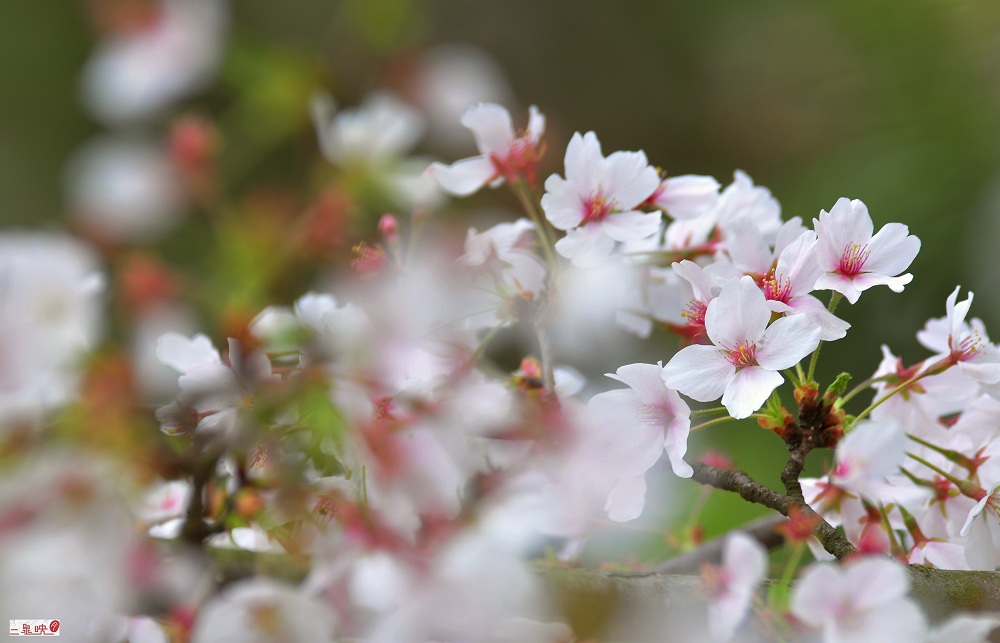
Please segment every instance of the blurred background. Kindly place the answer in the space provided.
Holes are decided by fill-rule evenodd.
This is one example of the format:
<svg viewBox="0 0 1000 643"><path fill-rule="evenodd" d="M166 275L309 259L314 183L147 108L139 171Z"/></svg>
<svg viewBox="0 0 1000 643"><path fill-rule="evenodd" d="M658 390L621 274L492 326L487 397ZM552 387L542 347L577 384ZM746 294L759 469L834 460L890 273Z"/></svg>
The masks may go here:
<svg viewBox="0 0 1000 643"><path fill-rule="evenodd" d="M414 99L415 80L435 61L446 61L474 93L479 84L486 97L506 103L516 116L533 103L549 117L547 158L541 175L561 170L564 145L574 131L596 131L606 151L644 149L653 163L673 174L711 174L727 185L735 168L746 171L781 201L785 218L797 215L808 221L844 195L867 203L877 226L902 221L924 244L911 269L915 280L901 296L878 290L837 312L855 326L851 333L823 356L821 378L849 368L861 379L875 370L882 342L910 363L926 355L913 336L929 317L943 316L945 296L959 284L978 293L972 310L1000 337L1000 262L1000 4L986 0L913 0L903 3L838 0L810 3L635 0L629 3L516 0L489 3L466 0L240 0L231 4L227 46L221 62L218 86L189 98L192 108L219 114L224 137L227 118L240 123L226 141L233 179L286 187L300 184L317 154L307 103L316 87L327 88L343 106L356 104L375 88L389 87ZM81 106L80 73L102 35L101 13L130 0L91 0L87 2L0 2L0 225L49 227L67 220L66 165L83 144L106 128ZM739 465L775 485L783 454L778 441L749 426L741 433L730 427L698 438L727 449ZM710 533L757 513L752 507L713 498L706 509ZM449 162L473 151L471 137L449 135L444 130L422 150ZM489 193L483 202L507 197Z"/></svg>

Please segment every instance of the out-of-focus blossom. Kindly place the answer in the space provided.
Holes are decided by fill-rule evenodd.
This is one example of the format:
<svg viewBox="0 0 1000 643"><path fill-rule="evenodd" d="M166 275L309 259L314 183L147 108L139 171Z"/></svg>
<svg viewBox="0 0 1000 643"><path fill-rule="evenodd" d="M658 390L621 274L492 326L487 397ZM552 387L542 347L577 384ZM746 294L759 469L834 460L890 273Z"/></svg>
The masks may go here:
<svg viewBox="0 0 1000 643"><path fill-rule="evenodd" d="M877 501L882 496L879 492L887 476L898 472L898 467L903 463L907 444L906 436L897 424L890 422L862 422L856 426L836 446L836 465L830 475L831 483L843 490L864 496L869 499Z"/></svg>
<svg viewBox="0 0 1000 643"><path fill-rule="evenodd" d="M183 211L183 194L179 178L164 151L151 143L137 139L118 139L104 138L90 142L77 152L69 164L67 172L67 195L72 216L85 233L98 239L122 242L143 242L155 240L176 224Z"/></svg>
<svg viewBox="0 0 1000 643"><path fill-rule="evenodd" d="M822 631L824 643L907 643L921 640L927 630L926 619L917 605L907 597L909 585L906 569L899 564L880 558L871 557L851 562L842 567L829 563L818 563L809 567L795 586L792 594L791 613L806 625Z"/></svg>
<svg viewBox="0 0 1000 643"><path fill-rule="evenodd" d="M37 420L43 412L67 401L76 389L78 363L86 350L93 347L101 330L103 279L95 257L88 248L66 237L36 233L8 232L0 236L0 328L4 329L0 337L0 423Z"/></svg>
<svg viewBox="0 0 1000 643"><path fill-rule="evenodd" d="M616 488L626 486L637 491L628 498L614 503L617 510L609 514L613 520L626 521L638 517L644 505L645 487L645 473L657 463L665 450L676 475L686 478L692 476L693 470L683 459L687 449L687 440L690 427L690 410L677 393L662 382L662 364L631 364L620 367L614 375L607 375L626 384L631 388L603 392L591 398L588 407L596 421L609 426L608 458L622 463L621 471L623 479Z"/></svg>
<svg viewBox="0 0 1000 643"><path fill-rule="evenodd" d="M746 619L757 587L763 580L767 569L767 552L756 540L740 532L733 532L727 537L723 550L721 567L707 567L703 572L702 577L705 591L708 597L708 614L709 630L713 640L722 643L732 639L741 623Z"/></svg>
<svg viewBox="0 0 1000 643"><path fill-rule="evenodd" d="M95 117L109 124L138 121L156 116L175 102L201 90L214 78L223 50L223 40L228 20L226 4L221 0L159 0L155 17L143 28L110 36L100 43L85 65L82 77L82 101Z"/></svg>
<svg viewBox="0 0 1000 643"><path fill-rule="evenodd" d="M158 340L157 355L160 360L181 373L178 382L181 392L174 402L157 410L156 415L167 433L184 433L198 428L228 439L236 437L239 415L251 405L255 388L268 380L273 381L278 377L272 373L270 361L263 353L255 352L243 356L237 341L231 338L229 345L228 364L223 362L221 357L208 338L200 334L190 338L174 333L167 333Z"/></svg>
<svg viewBox="0 0 1000 643"><path fill-rule="evenodd" d="M276 640L294 643L332 642L336 633L335 624L330 609L298 588L276 580L264 578L254 578L236 583L208 601L199 611L191 639L193 643L220 643L237 640L252 643L268 643Z"/></svg>
<svg viewBox="0 0 1000 643"><path fill-rule="evenodd" d="M412 72L409 96L421 107L428 120L430 141L449 150L459 151L468 149L467 130L460 125L460 117L477 103L488 102L499 104L511 104L513 93L501 68L485 51L466 44L445 44L426 50Z"/></svg>
<svg viewBox="0 0 1000 643"><path fill-rule="evenodd" d="M423 173L429 161L407 156L423 138L426 126L420 113L390 92L380 91L372 94L358 107L339 109L330 95L318 93L312 98L311 111L321 151L327 160L345 170L363 170L400 204L411 209L434 208L441 204L443 197L434 180Z"/></svg>
<svg viewBox="0 0 1000 643"><path fill-rule="evenodd" d="M60 619L64 633L74 640L96 643L111 640L120 617L129 606L133 540L134 531L116 489L120 473L105 462L96 460L80 452L71 453L59 451L26 460L0 475L0 603L7 614L29 617L45 614Z"/></svg>

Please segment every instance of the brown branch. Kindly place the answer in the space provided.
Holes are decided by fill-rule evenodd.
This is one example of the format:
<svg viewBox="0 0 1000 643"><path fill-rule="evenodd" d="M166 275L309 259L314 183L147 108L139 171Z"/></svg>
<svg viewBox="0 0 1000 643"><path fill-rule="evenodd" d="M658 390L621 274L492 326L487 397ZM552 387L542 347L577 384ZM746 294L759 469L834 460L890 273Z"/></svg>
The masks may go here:
<svg viewBox="0 0 1000 643"><path fill-rule="evenodd" d="M747 501L774 509L783 515L788 516L789 506L796 506L807 516L814 516L820 519L815 534L826 551L840 559L855 553L856 549L848 539L818 515L801 498L802 494L798 479L801 468L795 474L795 465L787 465L785 470L794 475L794 486L798 488L798 498L783 495L756 481L743 471L721 469L695 461L692 465L694 472L692 480L724 490L737 493Z"/></svg>

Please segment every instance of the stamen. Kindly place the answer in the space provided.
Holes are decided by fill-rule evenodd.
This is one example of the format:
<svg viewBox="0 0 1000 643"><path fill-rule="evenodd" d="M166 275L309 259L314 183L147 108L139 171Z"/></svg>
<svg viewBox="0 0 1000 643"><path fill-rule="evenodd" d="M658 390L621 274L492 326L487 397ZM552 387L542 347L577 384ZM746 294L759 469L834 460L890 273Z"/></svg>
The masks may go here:
<svg viewBox="0 0 1000 643"><path fill-rule="evenodd" d="M837 270L842 274L849 277L853 277L861 272L870 254L867 243L863 246L860 244L848 243L845 247Z"/></svg>
<svg viewBox="0 0 1000 643"><path fill-rule="evenodd" d="M681 316L688 320L689 325L694 326L703 327L705 323L705 317L707 310L707 305L701 301L696 299L691 299L685 309L681 312Z"/></svg>
<svg viewBox="0 0 1000 643"><path fill-rule="evenodd" d="M763 280L763 286L766 299L786 303L790 297L792 289L790 279L783 276L777 277L772 269Z"/></svg>
<svg viewBox="0 0 1000 643"><path fill-rule="evenodd" d="M599 191L591 195L584 203L584 217L580 225L603 220L611 211L614 203L607 200L602 191Z"/></svg>
<svg viewBox="0 0 1000 643"><path fill-rule="evenodd" d="M971 359L983 351L986 343L978 331L974 330L969 334L960 340L958 350L953 350L955 357L958 361L966 361Z"/></svg>
<svg viewBox="0 0 1000 643"><path fill-rule="evenodd" d="M738 369L749 366L756 365L755 353L756 349L755 344L746 340L730 349L724 349L725 358Z"/></svg>

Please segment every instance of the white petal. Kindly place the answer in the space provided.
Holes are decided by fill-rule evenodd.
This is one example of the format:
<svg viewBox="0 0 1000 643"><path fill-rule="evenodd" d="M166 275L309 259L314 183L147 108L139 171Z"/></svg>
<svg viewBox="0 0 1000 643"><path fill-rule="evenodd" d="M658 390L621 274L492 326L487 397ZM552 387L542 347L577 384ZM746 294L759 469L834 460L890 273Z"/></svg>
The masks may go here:
<svg viewBox="0 0 1000 643"><path fill-rule="evenodd" d="M635 241L647 238L657 233L660 229L661 215L659 211L648 213L635 211L610 214L600 223L605 234L617 241Z"/></svg>
<svg viewBox="0 0 1000 643"><path fill-rule="evenodd" d="M759 365L767 369L775 371L790 368L815 350L819 344L821 331L818 325L804 315L793 315L778 320L769 326L757 345L756 357Z"/></svg>
<svg viewBox="0 0 1000 643"><path fill-rule="evenodd" d="M480 103L463 114L460 121L462 125L468 128L473 132L479 151L487 157L491 154L506 155L514 134L511 117L507 109L499 105L491 103Z"/></svg>
<svg viewBox="0 0 1000 643"><path fill-rule="evenodd" d="M496 170L491 160L484 156L462 159L450 165L444 165L440 163L433 163L429 170L442 189L456 196L466 196L472 194L482 188L496 176Z"/></svg>
<svg viewBox="0 0 1000 643"><path fill-rule="evenodd" d="M762 406L772 391L784 381L781 375L773 371L758 367L751 366L737 370L735 374L726 387L722 402L734 419L742 419L748 417Z"/></svg>
<svg viewBox="0 0 1000 643"><path fill-rule="evenodd" d="M594 267L598 265L612 252L615 242L612 238L603 233L600 224L592 223L583 227L569 230L567 236L557 241L554 247L559 254L571 260L574 266L583 268Z"/></svg>
<svg viewBox="0 0 1000 643"><path fill-rule="evenodd" d="M747 341L755 343L762 338L771 315L764 296L751 277L745 276L738 280L732 280L725 285L717 298L710 302L706 314L705 325L708 336L715 344L731 348L737 343Z"/></svg>
<svg viewBox="0 0 1000 643"><path fill-rule="evenodd" d="M617 522L624 522L632 520L640 516L644 507L646 488L645 474L623 477L610 493L605 505L605 509L610 519Z"/></svg>
<svg viewBox="0 0 1000 643"><path fill-rule="evenodd" d="M182 373L187 372L193 366L200 364L221 363L221 357L209 338L201 334L196 335L190 339L174 332L163 334L158 340L156 353L159 360L164 363Z"/></svg>
<svg viewBox="0 0 1000 643"><path fill-rule="evenodd" d="M663 369L663 379L668 386L698 401L705 402L716 400L723 395L729 380L735 372L735 368L715 346L694 345L686 347L674 355Z"/></svg>

